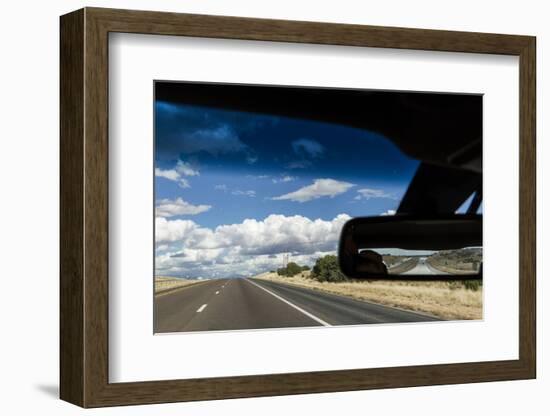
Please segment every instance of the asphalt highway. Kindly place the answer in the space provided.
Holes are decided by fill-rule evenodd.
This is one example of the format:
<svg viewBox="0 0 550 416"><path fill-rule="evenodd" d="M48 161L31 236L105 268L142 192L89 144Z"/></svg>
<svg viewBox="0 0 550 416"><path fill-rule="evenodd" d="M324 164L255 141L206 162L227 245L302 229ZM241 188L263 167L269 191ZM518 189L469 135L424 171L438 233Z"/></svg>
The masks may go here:
<svg viewBox="0 0 550 416"><path fill-rule="evenodd" d="M426 258L419 258L418 262L414 268L402 274L405 275L444 275L449 274L442 271L440 271L431 266L427 263Z"/></svg>
<svg viewBox="0 0 550 416"><path fill-rule="evenodd" d="M155 333L164 333L190 331L232 330L324 326L351 325L383 323L434 321L435 317L344 297L281 283L256 279L235 278L210 280L155 296Z"/></svg>

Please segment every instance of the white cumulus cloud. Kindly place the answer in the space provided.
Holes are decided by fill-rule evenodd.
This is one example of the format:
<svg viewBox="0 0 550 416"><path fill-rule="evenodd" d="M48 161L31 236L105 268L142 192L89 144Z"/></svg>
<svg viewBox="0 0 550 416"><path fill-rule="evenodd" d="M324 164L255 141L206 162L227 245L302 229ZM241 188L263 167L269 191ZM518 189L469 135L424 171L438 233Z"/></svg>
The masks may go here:
<svg viewBox="0 0 550 416"><path fill-rule="evenodd" d="M271 198L274 200L289 200L299 202L305 202L323 197L328 197L332 198L345 192L355 185L348 182L340 181L332 179L315 179L313 184L303 187L293 192Z"/></svg>
<svg viewBox="0 0 550 416"><path fill-rule="evenodd" d="M282 183L294 181L297 178L289 175L286 175L279 178L273 178L272 181L274 183Z"/></svg>
<svg viewBox="0 0 550 416"><path fill-rule="evenodd" d="M157 243L164 243L180 241L190 233L198 228L197 224L190 220L168 220L163 217L156 217L155 222L155 238Z"/></svg>
<svg viewBox="0 0 550 416"><path fill-rule="evenodd" d="M328 248L333 249L339 238L341 227L350 217L345 214L340 214L331 221L319 219L312 220L300 215L288 216L272 214L263 220L247 219L238 224L224 225L217 227L213 236L220 241L231 246L240 247L243 254L268 255L285 252L297 252L307 253Z"/></svg>
<svg viewBox="0 0 550 416"><path fill-rule="evenodd" d="M189 188L191 187L188 180L184 178L180 178L178 182L178 185L182 188Z"/></svg>
<svg viewBox="0 0 550 416"><path fill-rule="evenodd" d="M389 216L394 215L396 214L396 210L391 210L391 209L386 211L379 214L382 216Z"/></svg>
<svg viewBox="0 0 550 416"><path fill-rule="evenodd" d="M164 170L156 167L155 172L155 176L164 178L172 181L176 181L178 180L180 176L178 172L176 170L172 169L168 170Z"/></svg>
<svg viewBox="0 0 550 416"><path fill-rule="evenodd" d="M342 226L351 217L346 214L340 214L331 220L311 219L300 215L288 216L272 214L262 220L247 219L240 223L219 226L213 229L202 227L190 220L168 220L164 218L156 218L156 235L157 247L162 245L164 250L157 252L156 261L157 273L187 276L231 277L254 274L273 269L280 265L281 253L291 253L293 261L305 264L312 265L317 258L325 254L333 254L336 250Z"/></svg>
<svg viewBox="0 0 550 416"><path fill-rule="evenodd" d="M357 190L357 194L354 199L359 200L363 199L382 198L396 199L394 195L390 194L385 191L381 189L367 188L362 188Z"/></svg>
<svg viewBox="0 0 550 416"><path fill-rule="evenodd" d="M174 200L167 199L163 199L159 201L156 207L156 217L169 217L181 215L196 215L207 211L212 207L209 205L194 205L189 203L185 201L181 197Z"/></svg>
<svg viewBox="0 0 550 416"><path fill-rule="evenodd" d="M178 160L175 170L181 175L184 176L197 176L200 174L198 170L191 167L189 163Z"/></svg>
<svg viewBox="0 0 550 416"><path fill-rule="evenodd" d="M189 188L190 186L189 182L184 176L199 176L199 171L193 168L186 162L179 160L178 161L175 168L173 169L164 170L160 168L155 168L155 176L164 178L178 183L181 188Z"/></svg>
<svg viewBox="0 0 550 416"><path fill-rule="evenodd" d="M234 195L241 196L255 197L256 196L256 192L253 190L247 190L245 191L237 189L230 192Z"/></svg>

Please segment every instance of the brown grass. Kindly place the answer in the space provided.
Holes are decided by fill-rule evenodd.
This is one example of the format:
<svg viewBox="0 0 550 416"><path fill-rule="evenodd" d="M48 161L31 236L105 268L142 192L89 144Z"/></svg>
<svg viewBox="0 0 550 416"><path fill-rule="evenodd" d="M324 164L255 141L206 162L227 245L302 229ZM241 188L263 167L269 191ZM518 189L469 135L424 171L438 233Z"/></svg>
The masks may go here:
<svg viewBox="0 0 550 416"><path fill-rule="evenodd" d="M163 292L177 288L195 284L202 281L201 280L181 279L176 278L172 277L156 276L155 279L155 294L159 294Z"/></svg>
<svg viewBox="0 0 550 416"><path fill-rule="evenodd" d="M346 296L353 298L430 314L445 319L466 320L482 318L482 289L475 291L469 290L459 285L442 282L368 281L328 282L320 282L309 277L309 272L304 272L293 277L285 277L279 276L275 273L267 273L259 274L256 278L280 282L335 294Z"/></svg>
<svg viewBox="0 0 550 416"><path fill-rule="evenodd" d="M442 272L451 274L460 275L469 275L475 274L477 273L473 270L467 270L461 269L457 267L453 267L450 265L445 266L445 265L432 261L428 261L429 265L435 269Z"/></svg>

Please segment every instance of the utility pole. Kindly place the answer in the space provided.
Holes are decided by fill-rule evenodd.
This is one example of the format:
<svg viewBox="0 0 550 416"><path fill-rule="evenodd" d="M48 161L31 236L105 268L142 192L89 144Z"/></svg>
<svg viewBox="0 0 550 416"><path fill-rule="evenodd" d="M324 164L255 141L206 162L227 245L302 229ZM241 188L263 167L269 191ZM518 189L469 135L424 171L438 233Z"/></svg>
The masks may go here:
<svg viewBox="0 0 550 416"><path fill-rule="evenodd" d="M283 253L283 268L286 268L288 264L289 260L289 253Z"/></svg>

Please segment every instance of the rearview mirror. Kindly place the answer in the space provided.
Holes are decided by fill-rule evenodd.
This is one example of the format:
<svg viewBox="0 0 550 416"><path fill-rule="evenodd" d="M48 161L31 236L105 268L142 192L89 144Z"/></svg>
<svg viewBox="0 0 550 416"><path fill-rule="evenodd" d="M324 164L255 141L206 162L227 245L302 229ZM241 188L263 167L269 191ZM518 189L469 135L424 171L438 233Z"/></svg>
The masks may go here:
<svg viewBox="0 0 550 416"><path fill-rule="evenodd" d="M358 279L417 280L470 280L482 278L482 215L463 215L453 214L448 216L426 217L403 215L355 218L347 222L342 229L338 254L341 270L347 277Z"/></svg>

